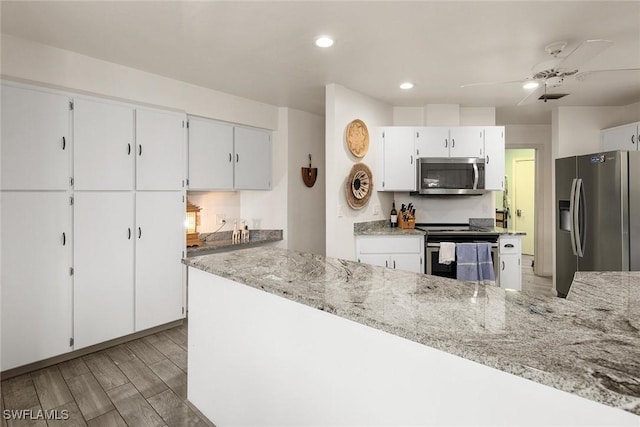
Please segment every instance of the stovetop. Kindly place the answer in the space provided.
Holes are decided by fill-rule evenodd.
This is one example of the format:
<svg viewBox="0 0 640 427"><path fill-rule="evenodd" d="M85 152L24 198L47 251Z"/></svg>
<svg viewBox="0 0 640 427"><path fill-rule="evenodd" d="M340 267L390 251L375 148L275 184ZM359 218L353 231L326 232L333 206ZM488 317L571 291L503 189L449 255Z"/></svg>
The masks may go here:
<svg viewBox="0 0 640 427"><path fill-rule="evenodd" d="M476 237L481 236L487 238L497 239L500 233L494 229L487 229L475 227L470 227L469 224L417 224L416 228L426 232L426 238L431 241L430 237L442 239L443 237L450 236L451 238L462 237Z"/></svg>

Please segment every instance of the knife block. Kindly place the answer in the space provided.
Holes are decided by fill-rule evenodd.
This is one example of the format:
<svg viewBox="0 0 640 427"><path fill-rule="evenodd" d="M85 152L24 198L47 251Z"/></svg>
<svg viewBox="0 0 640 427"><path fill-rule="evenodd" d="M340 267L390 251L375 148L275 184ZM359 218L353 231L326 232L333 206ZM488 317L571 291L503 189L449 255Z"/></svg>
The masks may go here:
<svg viewBox="0 0 640 427"><path fill-rule="evenodd" d="M405 213L404 215L401 211L398 215L398 223L400 228L405 229L415 229L415 225L416 223L415 218L412 214L407 212L406 215L407 215L407 219L405 221L404 217Z"/></svg>

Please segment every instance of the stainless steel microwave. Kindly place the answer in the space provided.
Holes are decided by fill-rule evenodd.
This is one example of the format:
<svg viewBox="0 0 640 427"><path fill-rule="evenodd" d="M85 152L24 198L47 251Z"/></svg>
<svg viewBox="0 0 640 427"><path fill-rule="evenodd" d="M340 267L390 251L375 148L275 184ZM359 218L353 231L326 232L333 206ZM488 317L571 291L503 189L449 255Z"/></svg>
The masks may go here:
<svg viewBox="0 0 640 427"><path fill-rule="evenodd" d="M420 158L417 167L418 168L417 175L418 179L417 190L414 194L435 195L477 195L485 193L485 162L484 158Z"/></svg>

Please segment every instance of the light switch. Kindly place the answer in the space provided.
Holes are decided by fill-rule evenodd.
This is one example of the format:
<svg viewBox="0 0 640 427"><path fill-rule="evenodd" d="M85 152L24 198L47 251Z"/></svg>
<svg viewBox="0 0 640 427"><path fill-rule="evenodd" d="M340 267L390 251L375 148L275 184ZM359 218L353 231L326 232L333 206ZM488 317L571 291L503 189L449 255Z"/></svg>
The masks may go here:
<svg viewBox="0 0 640 427"><path fill-rule="evenodd" d="M338 205L337 208L337 217L343 217L344 213L343 214L343 209L342 205Z"/></svg>

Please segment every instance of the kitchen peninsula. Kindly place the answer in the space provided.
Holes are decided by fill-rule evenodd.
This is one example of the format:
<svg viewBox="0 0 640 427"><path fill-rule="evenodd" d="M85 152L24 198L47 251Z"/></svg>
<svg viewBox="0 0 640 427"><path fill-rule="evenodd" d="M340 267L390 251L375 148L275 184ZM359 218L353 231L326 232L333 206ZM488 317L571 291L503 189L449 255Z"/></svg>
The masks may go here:
<svg viewBox="0 0 640 427"><path fill-rule="evenodd" d="M640 412L639 318L636 310L640 295L640 273L580 273L567 300L536 295L280 249L264 247L189 258L189 346L188 399L216 424L306 425L399 424L583 425L588 424L638 425Z"/></svg>

